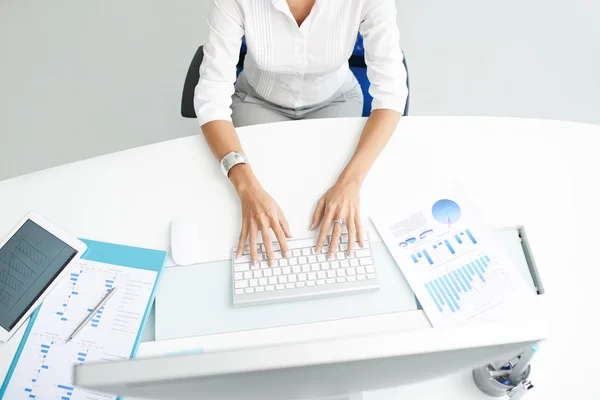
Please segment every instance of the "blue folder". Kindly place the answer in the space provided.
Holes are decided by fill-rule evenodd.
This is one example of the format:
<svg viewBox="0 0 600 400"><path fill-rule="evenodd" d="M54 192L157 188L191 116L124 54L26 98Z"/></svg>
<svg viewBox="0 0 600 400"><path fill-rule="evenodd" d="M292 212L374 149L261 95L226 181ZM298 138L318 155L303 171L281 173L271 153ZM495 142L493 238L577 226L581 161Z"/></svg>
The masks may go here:
<svg viewBox="0 0 600 400"><path fill-rule="evenodd" d="M153 271L157 272L157 278L151 295L151 299L146 308L143 320L137 335L136 341L131 353L130 358L134 357L138 348L143 330L149 315L167 256L165 251L156 250L126 246L84 239L80 239L87 245L87 250L81 258L86 260L128 267ZM32 315L23 337L11 364L0 390L0 399L3 398L5 392L11 379L39 311L39 307Z"/></svg>

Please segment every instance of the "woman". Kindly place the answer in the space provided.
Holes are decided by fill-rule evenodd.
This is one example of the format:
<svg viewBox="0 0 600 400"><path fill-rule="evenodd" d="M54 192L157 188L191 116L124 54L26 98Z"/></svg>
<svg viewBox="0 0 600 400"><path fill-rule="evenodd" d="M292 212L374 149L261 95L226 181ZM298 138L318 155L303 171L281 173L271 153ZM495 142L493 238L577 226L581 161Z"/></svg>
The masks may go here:
<svg viewBox="0 0 600 400"><path fill-rule="evenodd" d="M363 241L359 203L360 189L367 173L395 130L405 105L407 95L406 76L396 23L396 10L394 0L213 0L208 15L209 35L195 93L196 113L208 145L235 187L241 201L243 222L237 251L240 256L249 237L252 263L257 261L257 238L259 230L264 238L270 238L269 230L273 231L285 256L288 250L286 239L291 237L290 229L282 210L261 186L247 161L234 127L253 124L305 118L360 116L362 109L362 92L348 65L358 32L363 34L368 77L371 83L370 92L373 97L373 111L366 124L353 156L340 175L336 183L319 200L311 222L311 230L321 226L316 248L320 252L332 224L333 231L329 254L336 252L343 223L347 226L349 237L348 253L352 252L355 239L362 247ZM236 68L242 36L246 38L247 50L244 69L236 83ZM265 239L268 262L273 260L273 244Z"/></svg>

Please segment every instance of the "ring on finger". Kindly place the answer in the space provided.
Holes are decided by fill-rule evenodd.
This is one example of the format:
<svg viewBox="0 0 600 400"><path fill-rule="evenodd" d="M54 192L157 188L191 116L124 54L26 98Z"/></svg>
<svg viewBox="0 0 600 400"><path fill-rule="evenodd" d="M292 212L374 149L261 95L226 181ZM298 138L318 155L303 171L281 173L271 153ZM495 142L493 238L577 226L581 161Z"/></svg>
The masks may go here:
<svg viewBox="0 0 600 400"><path fill-rule="evenodd" d="M343 217L340 218L333 221L334 225L335 223L339 223L341 227L342 226L343 226L345 222L345 218Z"/></svg>

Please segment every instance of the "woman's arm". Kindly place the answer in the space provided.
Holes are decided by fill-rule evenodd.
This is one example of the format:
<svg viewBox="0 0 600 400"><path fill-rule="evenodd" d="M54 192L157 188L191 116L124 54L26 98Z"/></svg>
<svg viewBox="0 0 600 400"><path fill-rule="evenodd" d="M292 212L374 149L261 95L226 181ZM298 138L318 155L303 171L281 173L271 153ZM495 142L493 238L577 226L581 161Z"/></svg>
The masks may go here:
<svg viewBox="0 0 600 400"><path fill-rule="evenodd" d="M244 34L243 19L236 0L213 0L210 6L208 18L209 33L207 42L204 47L204 56L200 69L200 78L195 90L194 100L197 117L207 142L218 162L227 154L234 151L243 152L239 138L231 121L231 99L234 92L234 85L236 78L236 69L241 43L241 39ZM288 252L286 237L290 236L289 226L281 209L273 199L266 193L253 173L250 165L242 164L233 167L228 174L235 187L241 202L242 210L242 228L238 244L237 255L241 255L247 239L250 243L251 260L254 264L258 261L257 246L259 232L261 232L267 252L267 260L270 265L274 257L273 248L269 231L273 230L283 252Z"/></svg>
<svg viewBox="0 0 600 400"><path fill-rule="evenodd" d="M373 111L365 126L354 154L335 184L320 200L314 213L311 228L315 228L322 222L321 228L317 244L317 252L321 249L333 221L343 218L348 231L348 255L352 252L356 237L359 245L363 245L362 227L360 217L360 189L368 172L395 130L404 109L408 93L406 82L406 72L403 62L403 55L399 43L399 32L396 22L396 9L394 0L367 0L363 8L360 29L364 39L367 75L371 84L369 91L373 98L372 107ZM333 223L332 238L329 250L330 256L336 251L342 230L341 224Z"/></svg>

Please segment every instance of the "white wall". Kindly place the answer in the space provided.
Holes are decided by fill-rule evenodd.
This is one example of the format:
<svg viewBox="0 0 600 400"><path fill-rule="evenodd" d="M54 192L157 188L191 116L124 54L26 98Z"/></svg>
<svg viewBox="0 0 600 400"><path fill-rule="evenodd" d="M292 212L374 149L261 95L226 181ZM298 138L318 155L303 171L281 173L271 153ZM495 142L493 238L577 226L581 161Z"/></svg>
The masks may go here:
<svg viewBox="0 0 600 400"><path fill-rule="evenodd" d="M199 132L195 122L179 117L180 96L185 74L196 47L205 41L207 0L154 1L150 0L0 0L0 179L75 160ZM596 20L600 12L600 2L596 0L508 0L501 2L474 0L397 0L403 45L409 63L412 87L411 115L482 115L536 117L600 123L600 24Z"/></svg>

